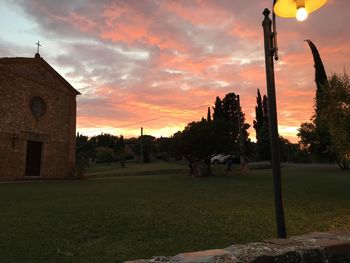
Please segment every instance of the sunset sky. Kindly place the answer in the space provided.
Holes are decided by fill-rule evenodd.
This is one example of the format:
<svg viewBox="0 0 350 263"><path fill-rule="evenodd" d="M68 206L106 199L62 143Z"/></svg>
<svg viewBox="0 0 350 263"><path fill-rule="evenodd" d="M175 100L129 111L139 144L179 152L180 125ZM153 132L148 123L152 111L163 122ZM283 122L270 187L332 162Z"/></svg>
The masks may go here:
<svg viewBox="0 0 350 263"><path fill-rule="evenodd" d="M104 132L129 137L139 135L141 125L145 134L156 136L169 136L185 127L187 123L206 116L208 106L212 106L217 96L223 97L227 92L234 92L241 96L241 105L248 123L252 125L255 116L256 92L266 93L262 27L263 9L272 5L272 1L261 0L73 0L0 0L0 57L33 57L36 51L35 43L39 40L42 45L40 55L75 87L81 94L78 98L77 130L83 134L90 136ZM312 115L315 90L313 61L311 53L304 39L311 39L319 49L327 74L350 70L350 0L329 0L327 4L303 22L298 22L294 19L277 18L278 42L280 59L275 66L278 114L280 134L294 142L298 141L296 134L301 122L308 121ZM255 139L254 129L250 127L251 138Z"/></svg>

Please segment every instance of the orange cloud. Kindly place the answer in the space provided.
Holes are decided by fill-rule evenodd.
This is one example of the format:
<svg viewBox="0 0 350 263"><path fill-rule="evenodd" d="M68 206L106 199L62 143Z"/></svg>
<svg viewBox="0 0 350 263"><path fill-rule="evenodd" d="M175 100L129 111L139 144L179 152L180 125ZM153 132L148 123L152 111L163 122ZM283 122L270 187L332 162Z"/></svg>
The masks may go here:
<svg viewBox="0 0 350 263"><path fill-rule="evenodd" d="M231 15L228 11L223 9L219 6L209 1L195 1L191 2L185 1L163 1L161 8L166 11L175 15L185 20L190 22L194 25L199 26L207 26L214 27L227 26L228 22L232 21Z"/></svg>
<svg viewBox="0 0 350 263"><path fill-rule="evenodd" d="M177 129L181 129L189 122L206 116L207 106L211 106L217 96L224 97L227 92L234 92L241 96L241 103L248 123L252 124L255 116L256 90L266 93L265 69L261 21L263 8L272 2L204 0L187 1L183 0L175 1L98 1L86 0L83 5L78 1L44 1L26 0L18 3L26 15L35 22L32 33L38 40L43 38L37 32L45 32L47 47L53 47L45 59L53 62L58 69L82 94L78 99L78 129L91 132L108 131L121 132L130 136L139 134L139 126L143 125L150 132L155 134L170 135ZM350 23L350 13L347 1L330 0L326 6L302 24L292 20L278 19L278 35L280 59L275 65L276 86L280 133L293 141L297 141L296 130L300 123L309 120L313 113L315 89L313 59L308 46L303 42L307 37L314 41L319 50L328 74L350 68L350 37L345 26ZM24 50L19 45L10 48L0 43L0 51L6 56L14 53L13 49ZM251 127L250 132L254 138L254 131ZM55 50L58 45L61 51ZM5 5L11 5L10 0ZM14 38L13 43L19 42Z"/></svg>

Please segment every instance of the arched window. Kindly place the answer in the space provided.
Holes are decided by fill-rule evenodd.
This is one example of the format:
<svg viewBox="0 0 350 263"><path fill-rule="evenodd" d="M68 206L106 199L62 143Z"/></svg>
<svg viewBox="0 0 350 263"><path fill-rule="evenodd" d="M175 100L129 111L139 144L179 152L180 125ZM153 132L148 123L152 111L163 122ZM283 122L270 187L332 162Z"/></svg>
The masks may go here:
<svg viewBox="0 0 350 263"><path fill-rule="evenodd" d="M45 114L46 110L46 105L44 101L41 97L37 96L33 96L30 102L30 109L33 115L38 118L43 116Z"/></svg>

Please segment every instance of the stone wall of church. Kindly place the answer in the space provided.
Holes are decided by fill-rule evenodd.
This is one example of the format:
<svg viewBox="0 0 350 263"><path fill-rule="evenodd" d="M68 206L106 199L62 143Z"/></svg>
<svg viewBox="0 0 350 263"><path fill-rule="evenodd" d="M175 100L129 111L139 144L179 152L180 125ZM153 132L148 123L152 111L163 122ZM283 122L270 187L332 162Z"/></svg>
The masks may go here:
<svg viewBox="0 0 350 263"><path fill-rule="evenodd" d="M0 65L0 124L0 179L21 179L25 177L26 156L28 140L42 142L41 174L40 178L61 178L68 177L74 167L75 159L75 129L76 107L75 94L66 89L62 82L53 78L47 78L44 82L22 77L27 74L16 74L19 68L14 72ZM45 103L45 114L41 117L35 117L30 108L30 101L35 96L42 98ZM22 70L27 70L24 66ZM33 66L41 66L33 64Z"/></svg>

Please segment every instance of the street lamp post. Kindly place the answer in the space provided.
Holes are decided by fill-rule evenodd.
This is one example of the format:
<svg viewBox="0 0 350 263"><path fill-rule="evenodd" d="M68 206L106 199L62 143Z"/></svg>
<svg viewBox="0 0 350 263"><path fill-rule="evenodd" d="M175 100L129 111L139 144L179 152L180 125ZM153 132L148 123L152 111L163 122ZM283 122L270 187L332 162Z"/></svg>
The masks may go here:
<svg viewBox="0 0 350 263"><path fill-rule="evenodd" d="M307 18L308 14L316 10L325 4L328 0L274 0L273 7L272 22L269 17L270 11L266 8L263 13L264 17L262 24L263 28L265 56L266 78L268 102L269 126L272 170L273 179L275 207L277 230L278 238L286 238L286 231L284 213L281 180L281 169L280 160L279 141L277 115L276 98L275 86L274 65L273 59L278 59L277 48L276 28L275 19L275 14L282 17L289 18L297 18L297 20L302 21ZM271 28L273 25L273 32Z"/></svg>
<svg viewBox="0 0 350 263"><path fill-rule="evenodd" d="M284 215L283 202L281 184L281 170L280 161L279 140L277 118L275 87L274 66L273 58L276 51L273 45L273 38L274 36L271 30L272 21L269 17L270 11L266 8L263 13L265 17L263 21L265 56L266 78L268 102L269 126L270 141L271 155L272 171L274 184L274 192L275 208L277 228L277 233L279 238L286 238L286 231Z"/></svg>

